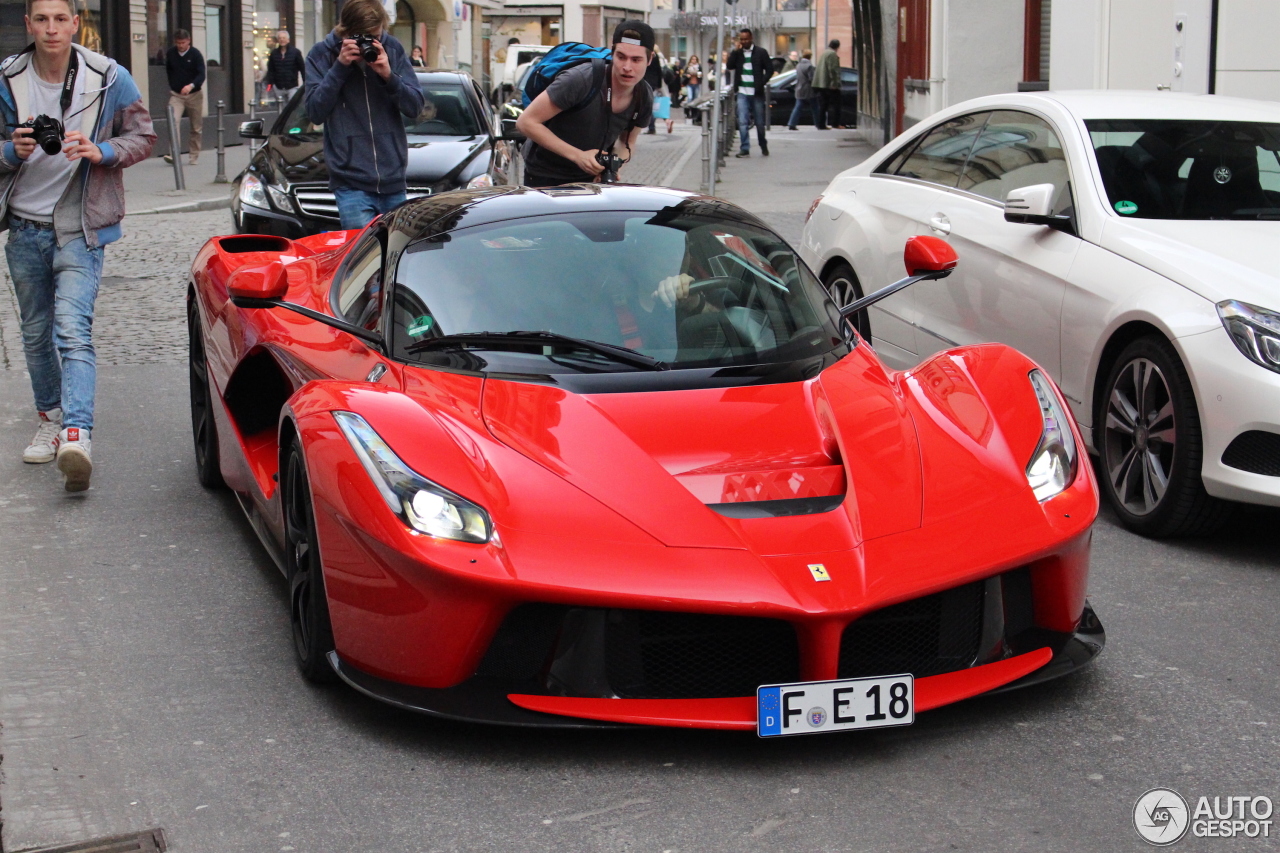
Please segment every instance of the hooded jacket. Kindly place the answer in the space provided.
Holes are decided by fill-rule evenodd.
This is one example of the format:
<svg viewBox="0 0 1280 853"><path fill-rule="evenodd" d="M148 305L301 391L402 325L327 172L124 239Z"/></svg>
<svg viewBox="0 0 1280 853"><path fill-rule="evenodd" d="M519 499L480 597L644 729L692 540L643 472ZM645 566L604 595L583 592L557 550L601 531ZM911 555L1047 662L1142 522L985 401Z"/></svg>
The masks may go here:
<svg viewBox="0 0 1280 853"><path fill-rule="evenodd" d="M324 151L332 189L343 187L379 194L403 193L406 189L407 137L403 117L416 118L422 111L424 98L415 73L400 43L393 36L384 33L379 39L388 57L391 73L386 81L360 60L345 66L336 60L343 40L331 31L328 36L310 50L306 61L305 108L310 121L324 124Z"/></svg>
<svg viewBox="0 0 1280 853"><path fill-rule="evenodd" d="M109 58L73 44L84 80L85 102L91 105L68 123L68 130L79 130L99 145L104 157L97 166L83 158L54 209L54 228L59 247L82 235L90 249L105 245L121 237L120 223L126 212L122 169L149 157L156 138L150 116L128 71ZM0 63L0 116L5 124L0 133L4 141L0 148L0 232L8 228L8 208L11 191L24 163L18 156L10 138L14 127L30 113L28 74L36 74L32 61L34 45Z"/></svg>

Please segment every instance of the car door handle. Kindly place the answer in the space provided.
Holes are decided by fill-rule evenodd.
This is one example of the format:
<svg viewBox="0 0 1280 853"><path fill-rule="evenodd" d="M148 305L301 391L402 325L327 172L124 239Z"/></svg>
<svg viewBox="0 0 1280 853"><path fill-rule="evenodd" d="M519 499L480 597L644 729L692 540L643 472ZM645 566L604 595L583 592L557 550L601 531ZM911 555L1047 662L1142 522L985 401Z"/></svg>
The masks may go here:
<svg viewBox="0 0 1280 853"><path fill-rule="evenodd" d="M932 229L943 234L949 234L951 229L951 225L948 217L941 213L938 213L929 219L929 224Z"/></svg>

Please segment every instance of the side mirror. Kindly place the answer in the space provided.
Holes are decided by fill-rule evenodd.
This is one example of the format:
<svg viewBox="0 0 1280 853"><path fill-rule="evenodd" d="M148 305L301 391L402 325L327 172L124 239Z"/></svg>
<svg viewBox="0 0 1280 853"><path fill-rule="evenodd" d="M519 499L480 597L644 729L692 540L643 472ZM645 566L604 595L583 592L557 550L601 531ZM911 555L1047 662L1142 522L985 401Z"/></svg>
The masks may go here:
<svg viewBox="0 0 1280 853"><path fill-rule="evenodd" d="M282 300L287 293L288 287L287 273L282 263L275 261L263 266L246 266L234 271L228 279L227 288L229 297L238 304L243 300ZM241 307L266 307L251 302Z"/></svg>
<svg viewBox="0 0 1280 853"><path fill-rule="evenodd" d="M526 137L518 129L516 125L518 119L514 118L504 117L501 121L501 139L508 141L519 142L523 142Z"/></svg>
<svg viewBox="0 0 1280 853"><path fill-rule="evenodd" d="M263 139L267 138L264 127L264 122L260 119L256 119L243 122L239 124L238 133L240 137L250 139Z"/></svg>
<svg viewBox="0 0 1280 853"><path fill-rule="evenodd" d="M933 278L943 277L956 267L958 260L956 252L950 245L940 238L923 235L908 238L904 251L904 265L909 276L925 276ZM939 273L943 275L928 275Z"/></svg>
<svg viewBox="0 0 1280 853"><path fill-rule="evenodd" d="M861 310L919 281L940 279L949 276L957 266L958 258L953 248L940 238L923 235L909 237L904 250L904 263L909 276L848 304L839 310L842 317L849 317Z"/></svg>
<svg viewBox="0 0 1280 853"><path fill-rule="evenodd" d="M1069 233L1074 233L1070 216L1051 214L1052 202L1056 187L1047 183L1018 188L1009 192L1004 207L1004 217L1006 221L1019 224L1042 225Z"/></svg>

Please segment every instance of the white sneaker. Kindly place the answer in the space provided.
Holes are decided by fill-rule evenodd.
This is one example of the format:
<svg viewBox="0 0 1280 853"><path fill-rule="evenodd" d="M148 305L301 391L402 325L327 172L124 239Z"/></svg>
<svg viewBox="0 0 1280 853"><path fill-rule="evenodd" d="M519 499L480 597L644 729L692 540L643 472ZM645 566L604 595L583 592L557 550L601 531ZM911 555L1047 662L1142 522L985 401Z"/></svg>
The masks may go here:
<svg viewBox="0 0 1280 853"><path fill-rule="evenodd" d="M62 415L62 408L56 408L46 412L39 412L40 425L34 437L23 453L23 462L28 463L46 463L54 460L59 444L59 433L61 429Z"/></svg>
<svg viewBox="0 0 1280 853"><path fill-rule="evenodd" d="M57 467L64 477L64 485L67 492L78 492L88 489L92 471L90 430L72 427L61 430L59 437L60 444L57 449Z"/></svg>

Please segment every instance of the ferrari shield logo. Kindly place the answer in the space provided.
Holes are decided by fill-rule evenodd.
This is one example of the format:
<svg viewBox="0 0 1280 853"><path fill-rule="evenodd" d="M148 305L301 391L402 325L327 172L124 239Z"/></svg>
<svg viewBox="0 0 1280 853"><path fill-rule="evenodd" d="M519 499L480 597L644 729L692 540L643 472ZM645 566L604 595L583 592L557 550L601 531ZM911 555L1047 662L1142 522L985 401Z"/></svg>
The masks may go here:
<svg viewBox="0 0 1280 853"><path fill-rule="evenodd" d="M824 564L809 564L808 568L812 575L814 580L818 582L826 581L830 581L831 578Z"/></svg>

